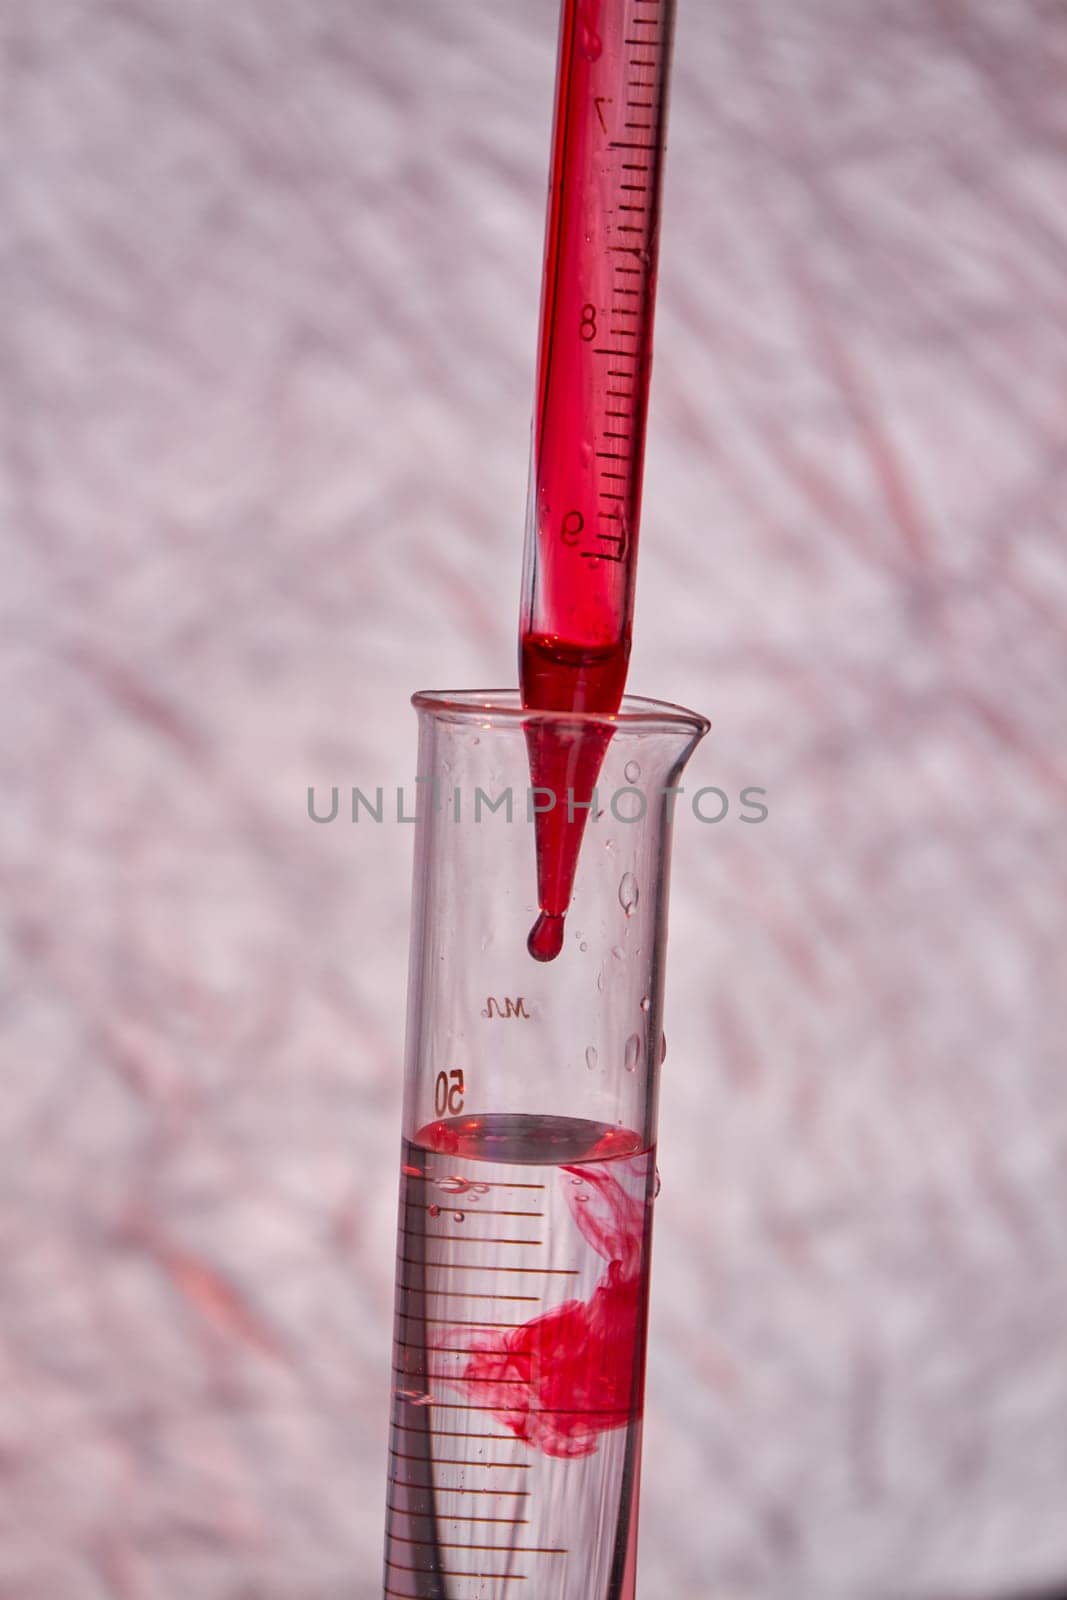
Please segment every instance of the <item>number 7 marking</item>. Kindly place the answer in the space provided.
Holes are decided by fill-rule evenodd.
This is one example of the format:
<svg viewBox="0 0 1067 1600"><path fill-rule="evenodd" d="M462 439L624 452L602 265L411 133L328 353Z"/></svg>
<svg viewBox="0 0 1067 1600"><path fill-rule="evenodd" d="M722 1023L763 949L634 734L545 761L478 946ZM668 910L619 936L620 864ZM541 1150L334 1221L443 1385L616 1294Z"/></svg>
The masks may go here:
<svg viewBox="0 0 1067 1600"><path fill-rule="evenodd" d="M603 132L606 134L608 130L602 109L602 105L612 103L611 97L596 96L594 99L595 108Z"/></svg>

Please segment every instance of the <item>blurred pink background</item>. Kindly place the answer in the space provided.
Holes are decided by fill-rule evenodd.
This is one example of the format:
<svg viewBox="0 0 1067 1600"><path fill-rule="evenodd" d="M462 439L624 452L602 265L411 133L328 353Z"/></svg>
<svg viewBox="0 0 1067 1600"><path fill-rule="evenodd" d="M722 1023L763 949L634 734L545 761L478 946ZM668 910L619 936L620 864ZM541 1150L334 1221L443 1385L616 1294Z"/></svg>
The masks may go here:
<svg viewBox="0 0 1067 1600"><path fill-rule="evenodd" d="M2 434L2 1160L0 1176L0 1596L6 1600L378 1600L411 830L308 823L306 787L404 782L414 767L414 688L512 682L557 7L554 0L181 0L14 0L3 9ZM985 1600L1067 1582L1067 1124L1064 1089L1067 277L1067 9L1051 0L681 0L632 690L691 703L714 720L689 782L768 789L766 825L679 823L676 841L640 1583L645 1600Z"/></svg>

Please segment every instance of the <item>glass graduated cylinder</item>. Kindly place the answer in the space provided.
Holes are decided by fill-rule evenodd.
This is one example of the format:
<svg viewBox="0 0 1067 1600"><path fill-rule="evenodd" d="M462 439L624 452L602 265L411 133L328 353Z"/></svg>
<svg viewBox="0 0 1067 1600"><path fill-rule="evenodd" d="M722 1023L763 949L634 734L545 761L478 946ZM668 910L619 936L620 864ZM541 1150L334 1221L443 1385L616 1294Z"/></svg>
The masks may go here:
<svg viewBox="0 0 1067 1600"><path fill-rule="evenodd" d="M415 696L420 734L397 1278L388 1523L383 1593L390 1600L509 1600L631 1600L634 1594L640 1439L667 903L667 872L675 787L707 722L684 709L628 698L612 719L526 708L513 690ZM535 907L535 813L527 807L530 738L602 741L601 794L589 818L564 948L555 962L531 962L525 939Z"/></svg>
<svg viewBox="0 0 1067 1600"><path fill-rule="evenodd" d="M512 1594L519 1583L539 1600L619 1600L633 1593L651 1210L655 1187L654 1156L634 1133L575 1118L504 1115L436 1122L403 1148L398 1248L393 1411L388 1498L386 1594L493 1599Z"/></svg>

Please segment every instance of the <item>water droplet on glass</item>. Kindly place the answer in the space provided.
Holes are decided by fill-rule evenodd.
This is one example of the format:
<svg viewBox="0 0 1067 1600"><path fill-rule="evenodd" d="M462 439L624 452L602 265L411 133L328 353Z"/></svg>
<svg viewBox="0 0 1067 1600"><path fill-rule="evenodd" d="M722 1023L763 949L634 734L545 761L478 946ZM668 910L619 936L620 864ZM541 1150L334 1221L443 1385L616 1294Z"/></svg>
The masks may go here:
<svg viewBox="0 0 1067 1600"><path fill-rule="evenodd" d="M461 1223L465 1220L465 1213L461 1211L457 1211L453 1213L453 1217L456 1222Z"/></svg>
<svg viewBox="0 0 1067 1600"><path fill-rule="evenodd" d="M420 1393L411 1395L412 1403L419 1406L428 1406L432 1404L433 1398L430 1393Z"/></svg>
<svg viewBox="0 0 1067 1600"><path fill-rule="evenodd" d="M579 948L582 953L586 953L588 950L588 943L585 941L580 941Z"/></svg>
<svg viewBox="0 0 1067 1600"><path fill-rule="evenodd" d="M469 1181L459 1175L453 1175L442 1179L437 1180L436 1186L441 1191L448 1194L462 1194L470 1187Z"/></svg>
<svg viewBox="0 0 1067 1600"><path fill-rule="evenodd" d="M586 59L591 62L598 60L602 52L603 46L602 39L598 34L587 22L583 22L582 29L582 52Z"/></svg>
<svg viewBox="0 0 1067 1600"><path fill-rule="evenodd" d="M641 772L639 764L635 761L628 761L624 768L624 775L628 783L633 784L640 778Z"/></svg>
<svg viewBox="0 0 1067 1600"><path fill-rule="evenodd" d="M640 1005L640 1009L642 1012L647 1014L650 1009L650 997L646 995L641 998Z"/></svg>
<svg viewBox="0 0 1067 1600"><path fill-rule="evenodd" d="M440 1207L435 1203L428 1205L427 1209L429 1217L434 1218L440 1216Z"/></svg>
<svg viewBox="0 0 1067 1600"><path fill-rule="evenodd" d="M632 1072L636 1070L641 1052L641 1041L638 1033L633 1033L627 1039L624 1051L624 1066L627 1071Z"/></svg>
<svg viewBox="0 0 1067 1600"><path fill-rule="evenodd" d="M570 1180L572 1186L577 1187L581 1187L585 1181L580 1177L572 1176Z"/></svg>
<svg viewBox="0 0 1067 1600"><path fill-rule="evenodd" d="M662 1183L660 1173L657 1166L655 1173L655 1178L653 1194L654 1199L660 1194Z"/></svg>
<svg viewBox="0 0 1067 1600"><path fill-rule="evenodd" d="M618 893L619 902L627 917L632 916L638 904L639 898L639 891L636 879L631 872L626 872L621 880Z"/></svg>
<svg viewBox="0 0 1067 1600"><path fill-rule="evenodd" d="M590 1197L588 1193L582 1192L575 1197L578 1203L587 1203Z"/></svg>
<svg viewBox="0 0 1067 1600"><path fill-rule="evenodd" d="M624 952L621 946L615 945L611 951L612 957L617 960L622 960L624 956Z"/></svg>
<svg viewBox="0 0 1067 1600"><path fill-rule="evenodd" d="M598 1060L598 1053L595 1047L589 1045L585 1051L585 1060L587 1069L591 1071L596 1068Z"/></svg>
<svg viewBox="0 0 1067 1600"><path fill-rule="evenodd" d="M481 1198L489 1192L489 1184L479 1182L471 1184L471 1198L476 1199Z"/></svg>
<svg viewBox="0 0 1067 1600"><path fill-rule="evenodd" d="M660 1064L662 1064L665 1059L667 1051L667 1044L665 1032L661 1034Z"/></svg>
<svg viewBox="0 0 1067 1600"><path fill-rule="evenodd" d="M596 980L596 985L598 992L603 993L604 987L604 974L602 969L598 974Z"/></svg>

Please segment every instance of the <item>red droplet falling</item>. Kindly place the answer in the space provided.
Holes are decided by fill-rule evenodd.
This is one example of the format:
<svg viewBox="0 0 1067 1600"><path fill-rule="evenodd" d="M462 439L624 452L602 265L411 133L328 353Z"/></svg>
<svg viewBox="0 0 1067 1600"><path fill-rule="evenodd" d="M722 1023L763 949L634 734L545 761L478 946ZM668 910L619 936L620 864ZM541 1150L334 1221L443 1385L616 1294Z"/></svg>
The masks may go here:
<svg viewBox="0 0 1067 1600"><path fill-rule="evenodd" d="M529 935L527 943L528 951L536 960L544 962L554 960L559 954L562 948L564 936L564 916L541 912Z"/></svg>

